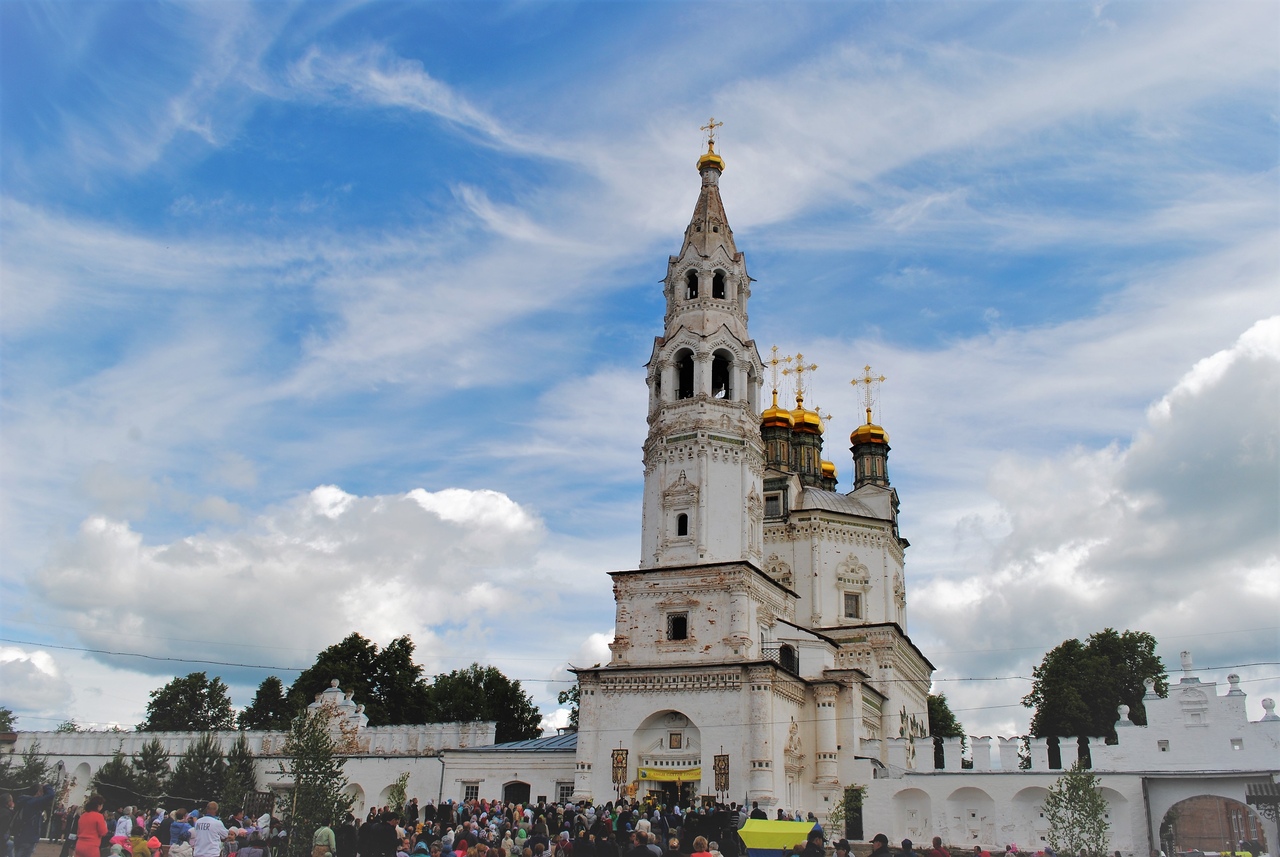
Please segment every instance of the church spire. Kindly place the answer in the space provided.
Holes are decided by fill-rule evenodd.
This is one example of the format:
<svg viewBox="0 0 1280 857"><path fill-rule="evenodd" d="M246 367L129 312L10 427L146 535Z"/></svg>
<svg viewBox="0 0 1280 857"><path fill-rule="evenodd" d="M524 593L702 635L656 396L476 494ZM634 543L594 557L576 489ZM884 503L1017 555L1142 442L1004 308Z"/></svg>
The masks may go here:
<svg viewBox="0 0 1280 857"><path fill-rule="evenodd" d="M866 423L856 428L850 435L851 449L854 461L854 490L870 484L887 487L889 483L887 471L887 460L890 449L888 434L882 427L873 423L873 406L878 385L887 379L883 375L873 376L871 367L866 365L862 377L852 379L850 383L856 387L862 386L866 416Z"/></svg>
<svg viewBox="0 0 1280 857"><path fill-rule="evenodd" d="M719 192L718 181L726 166L723 158L715 151L716 129L724 124L713 118L700 130L707 131L707 150L698 160L697 167L702 179L701 191L685 236L686 246L692 244L701 256L710 257L718 247L722 247L730 258L736 256L737 252Z"/></svg>

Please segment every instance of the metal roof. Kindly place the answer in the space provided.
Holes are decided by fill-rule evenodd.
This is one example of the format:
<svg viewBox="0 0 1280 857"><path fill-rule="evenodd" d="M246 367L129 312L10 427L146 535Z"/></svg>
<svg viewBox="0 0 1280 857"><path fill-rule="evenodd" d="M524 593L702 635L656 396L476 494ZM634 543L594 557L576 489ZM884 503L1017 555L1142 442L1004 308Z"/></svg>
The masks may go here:
<svg viewBox="0 0 1280 857"><path fill-rule="evenodd" d="M504 752L508 751L519 752L576 751L577 732L568 732L548 737L468 748L464 751L477 752Z"/></svg>

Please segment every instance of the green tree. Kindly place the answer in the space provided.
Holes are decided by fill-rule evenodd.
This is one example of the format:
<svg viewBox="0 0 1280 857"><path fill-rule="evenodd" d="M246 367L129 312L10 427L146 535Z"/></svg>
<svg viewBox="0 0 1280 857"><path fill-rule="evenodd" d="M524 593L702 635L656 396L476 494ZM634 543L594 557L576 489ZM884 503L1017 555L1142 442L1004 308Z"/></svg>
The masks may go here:
<svg viewBox="0 0 1280 857"><path fill-rule="evenodd" d="M967 738L963 726L951 710L944 694L928 694L927 703L930 735L934 738L958 737L962 739L962 749L967 745ZM934 768L941 769L945 765L945 754L942 741L934 740Z"/></svg>
<svg viewBox="0 0 1280 857"><path fill-rule="evenodd" d="M312 702L316 694L328 688L332 679L338 679L343 690L354 691L356 700L363 704L371 726L415 724L430 722L427 704L427 687L423 679L421 667L413 662L414 645L408 636L399 637L383 649L358 633L352 633L347 638L321 652L313 665L301 673L289 690L288 698L292 712L299 712Z"/></svg>
<svg viewBox="0 0 1280 857"><path fill-rule="evenodd" d="M854 784L845 788L841 800L832 807L828 815L828 835L835 838L834 831L842 829L844 838L860 840L864 838L863 831L863 801L867 786Z"/></svg>
<svg viewBox="0 0 1280 857"><path fill-rule="evenodd" d="M50 782L52 777L52 770L38 740L34 742L20 755L21 763L14 766L12 756L6 756L0 764L0 790L10 791L27 790L33 786Z"/></svg>
<svg viewBox="0 0 1280 857"><path fill-rule="evenodd" d="M16 731L17 723L17 718L12 710L6 707L0 707L0 732L11 732Z"/></svg>
<svg viewBox="0 0 1280 857"><path fill-rule="evenodd" d="M250 747L245 733L241 732L236 741L226 753L226 763L225 780L221 796L228 802L229 808L241 808L246 794L257 790L257 781L255 767L255 757Z"/></svg>
<svg viewBox="0 0 1280 857"><path fill-rule="evenodd" d="M204 671L190 673L186 677L176 678L151 693L147 708L147 719L137 727L138 731L148 732L161 731L212 731L234 729L234 715L227 687L218 677L209 678Z"/></svg>
<svg viewBox="0 0 1280 857"><path fill-rule="evenodd" d="M576 732L579 725L580 691L580 686L575 683L571 688L559 692L557 697L559 705L569 704L569 727Z"/></svg>
<svg viewBox="0 0 1280 857"><path fill-rule="evenodd" d="M118 809L125 806L135 805L139 796L135 776L135 769L121 749L118 747L112 758L95 773L91 781L92 787L91 791L101 794L104 798L107 809Z"/></svg>
<svg viewBox="0 0 1280 857"><path fill-rule="evenodd" d="M1060 853L1100 857L1109 852L1109 823L1107 819L1108 806L1099 786L1096 775L1089 773L1078 760L1068 772L1064 773L1049 789L1042 807L1048 824L1047 840Z"/></svg>
<svg viewBox="0 0 1280 857"><path fill-rule="evenodd" d="M226 763L222 749L212 734L205 733L188 747L186 751L179 757L170 780L169 793L178 801L188 806L194 806L203 801L222 799L226 779Z"/></svg>
<svg viewBox="0 0 1280 857"><path fill-rule="evenodd" d="M67 719L56 726L54 731L57 733L76 733L84 731L74 719Z"/></svg>
<svg viewBox="0 0 1280 857"><path fill-rule="evenodd" d="M386 802L392 809L398 812L402 812L407 802L407 785L411 775L409 771L405 771L400 774L395 783L388 788Z"/></svg>
<svg viewBox="0 0 1280 857"><path fill-rule="evenodd" d="M154 803L154 799L165 794L171 774L169 762L169 755L158 737L153 737L132 757L133 779L134 787L139 794Z"/></svg>
<svg viewBox="0 0 1280 857"><path fill-rule="evenodd" d="M1084 644L1076 639L1067 640L1046 654L1040 665L1033 670L1033 688L1021 701L1024 706L1036 708L1030 724L1033 736L1106 736L1114 741L1118 706L1126 703L1130 708L1130 718L1135 724L1146 725L1146 717L1142 699L1145 692L1144 679L1155 678L1155 691L1162 697L1168 693L1167 675L1161 660L1155 653L1156 641L1149 633L1129 631L1119 633L1109 628L1091 635Z"/></svg>
<svg viewBox="0 0 1280 857"><path fill-rule="evenodd" d="M521 686L519 681L512 681L495 667L482 667L476 662L467 668L436 676L428 694L428 707L431 721L445 722L460 721L497 721L495 740L499 743L540 737L541 713Z"/></svg>
<svg viewBox="0 0 1280 857"><path fill-rule="evenodd" d="M346 793L348 781L344 771L345 758L338 755L328 716L324 713L313 715L305 710L294 718L285 744L279 770L282 778L294 781L292 792L281 796L278 807L289 833L289 854L293 857L306 857L311 854L313 833L320 825L341 819L351 809L351 798Z"/></svg>
<svg viewBox="0 0 1280 857"><path fill-rule="evenodd" d="M282 681L276 676L272 675L263 680L259 686L252 701L239 716L238 721L239 728L243 730L288 730L294 711L286 695Z"/></svg>

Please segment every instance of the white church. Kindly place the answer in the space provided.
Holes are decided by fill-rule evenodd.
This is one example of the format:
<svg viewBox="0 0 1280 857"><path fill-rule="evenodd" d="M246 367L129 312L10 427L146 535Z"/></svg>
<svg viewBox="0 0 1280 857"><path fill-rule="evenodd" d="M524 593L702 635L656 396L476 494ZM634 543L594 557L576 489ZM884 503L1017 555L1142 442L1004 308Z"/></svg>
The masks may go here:
<svg viewBox="0 0 1280 857"><path fill-rule="evenodd" d="M702 186L678 253L668 259L665 318L647 367L649 402L640 562L635 569L613 571L617 627L609 663L576 669L581 695L578 733L496 746L493 723L367 727L354 702L336 686L326 692L342 722L355 811L383 803L401 774L409 773L408 794L427 800L596 801L652 795L683 804L708 798L827 815L849 785L866 786L864 839L876 832L926 842L937 834L953 847L1043 847L1046 829L1041 803L1057 777L1045 739L1031 739L1027 769L1020 766L1019 739L970 736L970 766L962 764L960 739L948 739L938 768L926 710L933 666L907 635L904 540L897 530L898 497L888 477L888 434L872 421L875 378L869 370L857 381L867 394L866 422L851 434L852 491L836 492L836 467L824 457L824 417L806 406L804 357L762 359L747 326L751 279L726 217L718 186L725 167L712 138L697 164ZM1118 711L1119 744L1084 738L1110 808L1112 850L1143 857L1159 846L1162 819L1188 796L1215 795L1236 801L1276 848L1280 773L1280 718L1266 699L1264 719L1250 723L1236 676L1229 676L1226 692L1193 676L1188 655L1183 676L1165 699L1147 694L1147 726L1134 726ZM117 748L130 755L156 734L176 757L198 734L24 733L0 737L0 751L22 752L35 744L76 781L73 803ZM283 735L249 732L262 784L287 789L279 763ZM795 407L777 402L779 374L794 380ZM761 395L767 377L772 386L767 408ZM238 736L219 732L225 750Z"/></svg>

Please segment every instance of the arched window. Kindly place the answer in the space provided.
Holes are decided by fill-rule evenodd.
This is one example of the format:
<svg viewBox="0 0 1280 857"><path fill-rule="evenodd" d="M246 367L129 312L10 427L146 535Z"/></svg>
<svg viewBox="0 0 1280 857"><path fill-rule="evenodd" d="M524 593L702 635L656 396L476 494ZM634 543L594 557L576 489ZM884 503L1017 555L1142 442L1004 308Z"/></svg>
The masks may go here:
<svg viewBox="0 0 1280 857"><path fill-rule="evenodd" d="M713 356L711 378L713 398L717 398L729 400L733 398L732 382L733 368L732 355L722 351L717 351Z"/></svg>
<svg viewBox="0 0 1280 857"><path fill-rule="evenodd" d="M698 275L697 271L691 270L686 273L686 300L692 300L698 298Z"/></svg>
<svg viewBox="0 0 1280 857"><path fill-rule="evenodd" d="M712 288L712 297L716 299L725 299L726 295L726 277L723 271L718 270L714 272Z"/></svg>
<svg viewBox="0 0 1280 857"><path fill-rule="evenodd" d="M682 513L677 515L676 522L676 536L689 536L689 520L687 514Z"/></svg>
<svg viewBox="0 0 1280 857"><path fill-rule="evenodd" d="M685 350L678 354L675 362L677 378L677 399L685 399L694 397L694 358L691 351Z"/></svg>

